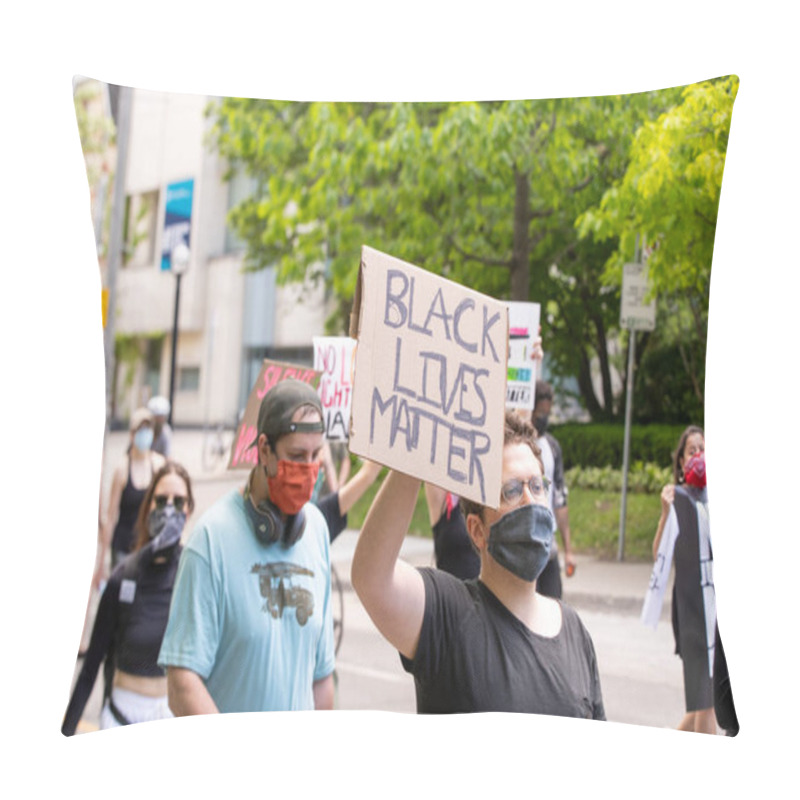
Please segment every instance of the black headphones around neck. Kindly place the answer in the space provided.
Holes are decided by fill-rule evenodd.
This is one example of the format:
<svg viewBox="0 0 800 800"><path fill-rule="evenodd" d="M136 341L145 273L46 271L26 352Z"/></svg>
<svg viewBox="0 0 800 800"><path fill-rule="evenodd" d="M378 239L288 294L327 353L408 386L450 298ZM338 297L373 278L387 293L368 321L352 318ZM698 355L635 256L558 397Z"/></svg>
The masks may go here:
<svg viewBox="0 0 800 800"><path fill-rule="evenodd" d="M285 548L291 547L302 537L305 527L305 521L304 508L296 514L287 516L284 522L281 511L269 500L265 500L256 506L251 497L250 488L252 477L252 472L244 491L244 501L245 511L253 527L254 532L258 540L265 545L271 545L280 541Z"/></svg>

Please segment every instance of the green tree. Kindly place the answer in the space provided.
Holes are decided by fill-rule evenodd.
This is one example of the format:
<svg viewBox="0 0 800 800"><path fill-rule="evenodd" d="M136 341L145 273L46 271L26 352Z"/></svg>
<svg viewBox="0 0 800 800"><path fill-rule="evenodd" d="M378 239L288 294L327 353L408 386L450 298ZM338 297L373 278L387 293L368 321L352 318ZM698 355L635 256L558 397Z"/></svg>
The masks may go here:
<svg viewBox="0 0 800 800"><path fill-rule="evenodd" d="M670 359L674 370L678 363L682 366L695 401L679 403L683 413L692 408L702 416L710 277L717 216L733 104L738 88L738 77L728 76L683 88L679 101L655 119L644 123L637 131L630 152L629 164L623 176L606 190L599 204L579 216L577 222L581 238L618 242L607 262L602 280L608 285L620 285L622 265L633 257L637 235L648 245L648 268L653 292L658 296L658 330L650 340L654 349L674 350L678 358L669 359L665 352L653 359L662 369ZM644 375L642 381L659 384L658 375Z"/></svg>
<svg viewBox="0 0 800 800"><path fill-rule="evenodd" d="M618 327L619 291L602 282L603 271L619 244L613 234L581 239L574 220L589 209L598 208L606 190L625 175L631 143L639 126L676 103L680 90L626 96L556 100L442 104L294 103L228 98L213 107L212 141L234 170L243 169L256 180L257 192L232 210L229 220L247 244L246 268L276 267L279 281L325 280L340 301L339 324L345 319L356 286L361 244L368 244L498 298L544 302L547 350L558 374L577 375L584 404L595 418L618 416L613 402L609 345ZM597 395L590 378L593 358L599 365L602 389Z"/></svg>

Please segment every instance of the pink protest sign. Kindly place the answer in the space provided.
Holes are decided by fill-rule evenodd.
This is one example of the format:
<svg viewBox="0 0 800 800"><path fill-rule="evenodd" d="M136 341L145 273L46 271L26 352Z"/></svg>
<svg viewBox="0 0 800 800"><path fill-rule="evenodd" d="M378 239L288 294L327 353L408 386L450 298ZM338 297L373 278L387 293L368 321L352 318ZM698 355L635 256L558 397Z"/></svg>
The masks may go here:
<svg viewBox="0 0 800 800"><path fill-rule="evenodd" d="M253 446L257 433L258 413L262 399L271 388L280 381L291 378L305 382L318 389L320 381L321 373L316 370L305 367L267 360L265 359L257 379L248 399L244 415L236 432L227 469L250 469L258 463L257 449Z"/></svg>

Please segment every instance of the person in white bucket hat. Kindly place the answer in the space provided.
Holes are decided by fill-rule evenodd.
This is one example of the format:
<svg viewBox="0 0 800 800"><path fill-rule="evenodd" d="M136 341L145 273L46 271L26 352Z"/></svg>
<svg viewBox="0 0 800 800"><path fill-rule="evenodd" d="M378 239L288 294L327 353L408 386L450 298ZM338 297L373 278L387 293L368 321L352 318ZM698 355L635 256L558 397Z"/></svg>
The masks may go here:
<svg viewBox="0 0 800 800"><path fill-rule="evenodd" d="M151 449L168 459L170 458L172 435L172 429L169 424L168 419L170 412L170 404L168 399L160 394L151 398L147 406L153 417L153 426L154 436Z"/></svg>

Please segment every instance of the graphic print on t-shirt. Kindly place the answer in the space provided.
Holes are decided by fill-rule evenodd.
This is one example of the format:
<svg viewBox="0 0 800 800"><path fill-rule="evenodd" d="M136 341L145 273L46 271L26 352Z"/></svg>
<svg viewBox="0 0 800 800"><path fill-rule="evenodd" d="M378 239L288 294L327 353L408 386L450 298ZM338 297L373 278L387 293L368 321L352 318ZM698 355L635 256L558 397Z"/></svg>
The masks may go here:
<svg viewBox="0 0 800 800"><path fill-rule="evenodd" d="M306 568L286 562L277 562L264 564L254 564L250 572L259 576L260 593L265 600L261 611L269 612L274 619L283 619L283 610L287 607L294 607L297 621L303 627L314 611L314 598L310 591L293 583L293 578L300 575L314 577L314 572Z"/></svg>

